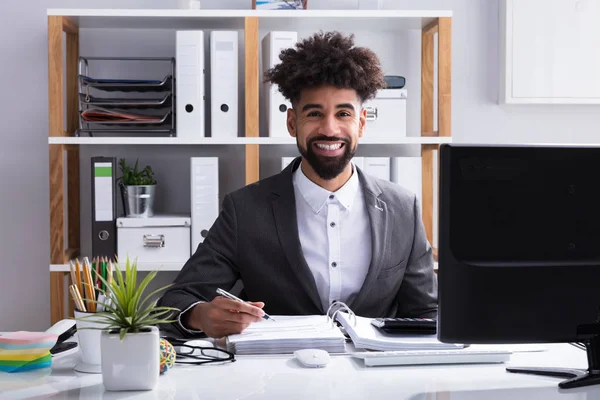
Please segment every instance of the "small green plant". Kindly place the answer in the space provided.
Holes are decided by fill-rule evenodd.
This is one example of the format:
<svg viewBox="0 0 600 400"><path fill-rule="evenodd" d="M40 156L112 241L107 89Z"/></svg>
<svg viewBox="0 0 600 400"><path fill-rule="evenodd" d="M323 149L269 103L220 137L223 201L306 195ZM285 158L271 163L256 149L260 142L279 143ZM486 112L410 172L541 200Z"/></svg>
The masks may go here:
<svg viewBox="0 0 600 400"><path fill-rule="evenodd" d="M97 276L105 286L106 290L98 289L105 297L105 301L93 301L97 304L103 306L105 311L97 312L92 315L80 318L82 320L91 319L104 327L88 329L99 329L119 332L122 341L127 333L136 333L144 331L149 327L155 325L176 322L165 317L174 312L179 312L177 308L157 306L157 300L151 301L151 297L172 285L167 285L153 291L142 298L148 285L155 277L158 271L151 271L137 286L137 260L131 263L128 257L125 264L124 277L118 263L113 264L115 268L114 279L105 279L101 276Z"/></svg>
<svg viewBox="0 0 600 400"><path fill-rule="evenodd" d="M119 179L122 184L127 186L134 185L154 185L157 183L154 177L154 173L149 165L139 171L138 166L138 159L136 159L135 165L132 167L126 163L125 159L120 159L120 167L122 175Z"/></svg>

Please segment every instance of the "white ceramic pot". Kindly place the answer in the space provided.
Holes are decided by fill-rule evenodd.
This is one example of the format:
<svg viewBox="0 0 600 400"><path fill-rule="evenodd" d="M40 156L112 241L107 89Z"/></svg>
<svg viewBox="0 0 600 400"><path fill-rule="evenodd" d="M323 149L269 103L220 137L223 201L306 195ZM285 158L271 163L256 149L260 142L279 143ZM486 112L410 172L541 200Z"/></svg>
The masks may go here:
<svg viewBox="0 0 600 400"><path fill-rule="evenodd" d="M76 325L78 330L77 335L81 357L81 361L76 364L74 368L75 371L86 373L101 373L101 353L100 349L101 335L101 331L99 328L104 328L104 323L94 321L95 314L91 313L85 313L75 310L74 314L76 319L87 317L86 320L77 320ZM89 328L96 328L94 329L87 329Z"/></svg>
<svg viewBox="0 0 600 400"><path fill-rule="evenodd" d="M157 327L148 327L149 332L127 333L125 338L121 341L118 333L111 333L103 331L101 337L101 363L103 384L106 390L111 391L140 390L151 390L155 388L158 382L160 372L159 331Z"/></svg>

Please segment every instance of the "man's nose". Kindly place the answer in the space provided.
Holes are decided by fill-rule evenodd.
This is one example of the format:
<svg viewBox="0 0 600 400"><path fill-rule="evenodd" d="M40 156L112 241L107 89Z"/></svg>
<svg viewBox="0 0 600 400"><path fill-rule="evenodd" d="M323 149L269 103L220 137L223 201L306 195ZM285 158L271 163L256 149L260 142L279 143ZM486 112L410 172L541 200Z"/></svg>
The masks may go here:
<svg viewBox="0 0 600 400"><path fill-rule="evenodd" d="M321 132L320 133L324 135L330 136L334 136L338 134L339 132L339 125L337 119L333 116L327 116L322 119L320 128Z"/></svg>

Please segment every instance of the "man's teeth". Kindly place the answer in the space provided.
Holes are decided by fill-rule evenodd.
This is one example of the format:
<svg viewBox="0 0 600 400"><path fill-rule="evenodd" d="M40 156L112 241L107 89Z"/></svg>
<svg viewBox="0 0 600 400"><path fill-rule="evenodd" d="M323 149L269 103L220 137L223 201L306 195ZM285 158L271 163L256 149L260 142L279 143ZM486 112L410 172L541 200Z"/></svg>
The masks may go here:
<svg viewBox="0 0 600 400"><path fill-rule="evenodd" d="M316 144L317 147L324 150L336 150L342 147L342 144L340 143L336 143L338 144L329 144L331 145L325 144Z"/></svg>

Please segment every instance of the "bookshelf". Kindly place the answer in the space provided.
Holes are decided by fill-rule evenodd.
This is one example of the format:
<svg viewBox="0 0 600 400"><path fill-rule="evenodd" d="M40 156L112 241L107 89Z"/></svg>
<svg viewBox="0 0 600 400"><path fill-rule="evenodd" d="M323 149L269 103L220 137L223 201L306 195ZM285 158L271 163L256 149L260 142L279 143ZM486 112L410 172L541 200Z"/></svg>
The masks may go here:
<svg viewBox="0 0 600 400"><path fill-rule="evenodd" d="M419 146L422 160L422 192L423 220L429 241L433 244L434 157L441 144L451 142L451 36L452 12L444 10L307 10L281 11L245 10L200 10L60 9L48 9L48 25L49 189L50 219L50 288L51 322L55 322L72 313L72 302L68 302L69 310L65 310L66 290L65 279L69 279L68 260L80 254L80 194L79 151L81 146L106 145L125 146L146 145L167 146L188 145L199 146L222 145L240 145L245 147L245 184L251 184L259 179L260 146L296 143L292 138L260 137L260 116L259 85L261 73L259 66L260 30L353 30L358 26L365 31L393 33L410 30L419 31L421 38L421 102L420 106L421 130L417 135L390 140L377 140L366 136L359 141L360 145L380 145L385 144ZM78 137L73 134L78 128L77 62L79 57L79 29L96 29L243 29L244 53L244 136L233 139L205 138L180 140L176 137L146 138L124 137ZM161 270L178 271L182 264L161 265ZM159 265L141 265L141 270L154 270ZM434 117L437 109L437 129L434 131ZM70 248L64 249L67 241Z"/></svg>

